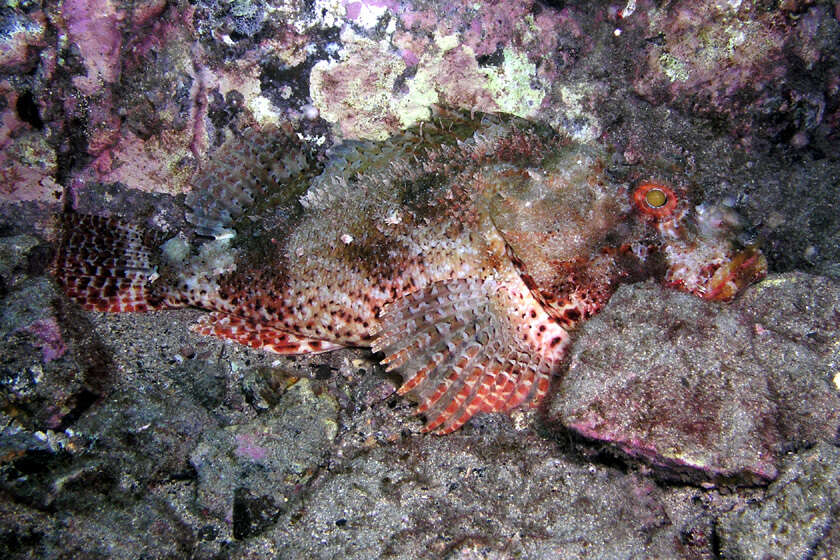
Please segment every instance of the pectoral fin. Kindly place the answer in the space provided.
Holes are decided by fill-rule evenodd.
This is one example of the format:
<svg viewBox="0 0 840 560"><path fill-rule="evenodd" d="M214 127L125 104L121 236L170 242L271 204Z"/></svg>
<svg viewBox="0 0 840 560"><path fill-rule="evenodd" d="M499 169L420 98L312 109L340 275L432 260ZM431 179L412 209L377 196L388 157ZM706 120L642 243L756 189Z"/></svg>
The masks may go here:
<svg viewBox="0 0 840 560"><path fill-rule="evenodd" d="M375 335L373 350L385 353L383 363L389 371L396 370L404 379L398 393L412 396L420 403L417 412L426 416L427 423L424 429L439 434L449 433L459 428L478 412L505 412L523 405L536 406L548 391L551 375L561 359L569 334L548 316L518 277L508 282L493 280L467 279L433 284L387 305L381 316L381 328Z"/></svg>
<svg viewBox="0 0 840 560"><path fill-rule="evenodd" d="M162 296L153 289L156 272L150 240L154 233L112 218L72 213L61 215L62 228L61 235L52 268L54 276L69 297L88 310L115 312L148 311L171 307Z"/></svg>

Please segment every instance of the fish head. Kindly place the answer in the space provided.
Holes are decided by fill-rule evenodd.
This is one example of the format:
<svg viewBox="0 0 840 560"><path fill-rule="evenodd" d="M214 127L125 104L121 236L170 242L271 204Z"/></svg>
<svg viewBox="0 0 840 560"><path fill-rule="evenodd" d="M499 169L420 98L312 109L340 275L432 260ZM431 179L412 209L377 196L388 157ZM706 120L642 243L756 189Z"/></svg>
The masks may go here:
<svg viewBox="0 0 840 560"><path fill-rule="evenodd" d="M655 181L642 181L633 189L631 197L636 219L658 234L653 249L662 256L666 264L663 280L665 285L691 293L706 300L729 301L749 285L765 277L767 273L767 260L757 245L741 240L742 221L735 211L725 204L713 204L689 205L686 198L664 183Z"/></svg>
<svg viewBox="0 0 840 560"><path fill-rule="evenodd" d="M493 186L489 204L489 213L493 224L505 242L509 255L530 290L552 316L569 325L596 313L606 302L620 283L652 277L658 278L667 286L694 294L705 299L725 301L731 299L746 286L766 275L767 261L757 247L739 242L740 221L730 208L710 205L692 206L684 192L660 182L644 181L633 184L612 180L606 170L604 154L588 147L572 146L553 159L545 161L538 167L497 166L489 172Z"/></svg>

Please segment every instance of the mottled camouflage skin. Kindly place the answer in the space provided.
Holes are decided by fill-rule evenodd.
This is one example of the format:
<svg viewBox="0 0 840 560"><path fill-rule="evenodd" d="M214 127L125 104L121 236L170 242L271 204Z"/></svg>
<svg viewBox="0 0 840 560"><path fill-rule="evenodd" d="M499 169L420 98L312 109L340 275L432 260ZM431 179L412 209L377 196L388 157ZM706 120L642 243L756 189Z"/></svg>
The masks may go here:
<svg viewBox="0 0 840 560"><path fill-rule="evenodd" d="M251 130L223 146L188 198L189 220L201 235L214 238L186 261L155 263L156 254L136 228L91 217L71 218L57 263L57 276L71 295L89 308L116 311L189 306L211 310L196 330L284 354L325 351L344 346L370 346L385 356L382 362L405 378L400 392L415 397L431 431L452 432L479 411L506 411L525 404L536 405L545 396L569 341L569 330L602 307L620 282L658 275L666 284L712 299L726 299L765 272L766 264L757 249L736 250L726 220L710 220L706 209L704 222L692 225L688 203L673 187L615 182L605 168L609 158L598 148L577 144L547 128L514 117L469 114L439 109L432 120L384 143L348 142L334 149L328 162L319 169L283 129ZM114 259L114 246L130 249L133 261ZM94 247L112 260L98 262ZM86 220L86 234L72 227Z"/></svg>

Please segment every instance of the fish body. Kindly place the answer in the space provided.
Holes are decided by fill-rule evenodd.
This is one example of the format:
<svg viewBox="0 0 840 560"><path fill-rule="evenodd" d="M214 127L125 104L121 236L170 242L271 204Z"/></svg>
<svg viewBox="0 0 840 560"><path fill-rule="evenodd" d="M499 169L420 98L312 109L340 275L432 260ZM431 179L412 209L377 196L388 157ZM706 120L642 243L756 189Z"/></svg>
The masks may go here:
<svg viewBox="0 0 840 560"><path fill-rule="evenodd" d="M385 142L347 142L334 149L325 165L318 166L283 128L250 130L220 148L211 164L197 175L186 218L207 241L188 255L153 240L147 231L113 219L69 214L55 262L55 275L68 294L90 310L131 311L191 306L209 310L195 330L283 354L321 352L348 346L366 346L383 355L382 364L404 377L399 392L417 400L428 431L447 433L456 430L478 412L508 411L521 406L536 406L547 393L569 343L570 332L581 321L597 313L620 283L658 275L666 284L711 299L725 300L766 272L766 262L758 249L738 247L717 212L706 211L698 225L685 199L675 188L650 182L613 181L606 169L607 155L596 147L578 144L544 126L505 115L471 114L439 108L433 119Z"/></svg>

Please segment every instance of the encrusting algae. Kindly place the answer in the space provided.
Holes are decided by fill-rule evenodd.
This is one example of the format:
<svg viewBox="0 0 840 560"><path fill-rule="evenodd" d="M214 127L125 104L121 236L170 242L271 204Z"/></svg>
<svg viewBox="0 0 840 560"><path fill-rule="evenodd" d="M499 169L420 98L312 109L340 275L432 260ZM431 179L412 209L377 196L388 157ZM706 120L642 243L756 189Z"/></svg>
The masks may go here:
<svg viewBox="0 0 840 560"><path fill-rule="evenodd" d="M569 331L602 308L620 283L656 276L668 285L713 300L726 300L766 273L766 260L755 247L737 247L729 221L713 221L714 212L692 209L678 189L650 181L637 184L613 180L606 170L607 155L595 147L576 143L546 127L507 115L471 114L439 107L432 118L385 142L347 142L334 148L327 163L320 167L283 127L247 130L221 147L212 163L195 177L187 219L206 241L194 252L165 243L158 233L108 218L67 213L54 270L66 293L88 310L117 312L189 307L209 310L194 330L282 354L322 352L348 346L370 347L384 356L381 362L404 378L399 392L417 399L428 430L441 434L455 431L478 412L506 412L521 406L536 406L544 397L569 343Z"/></svg>

